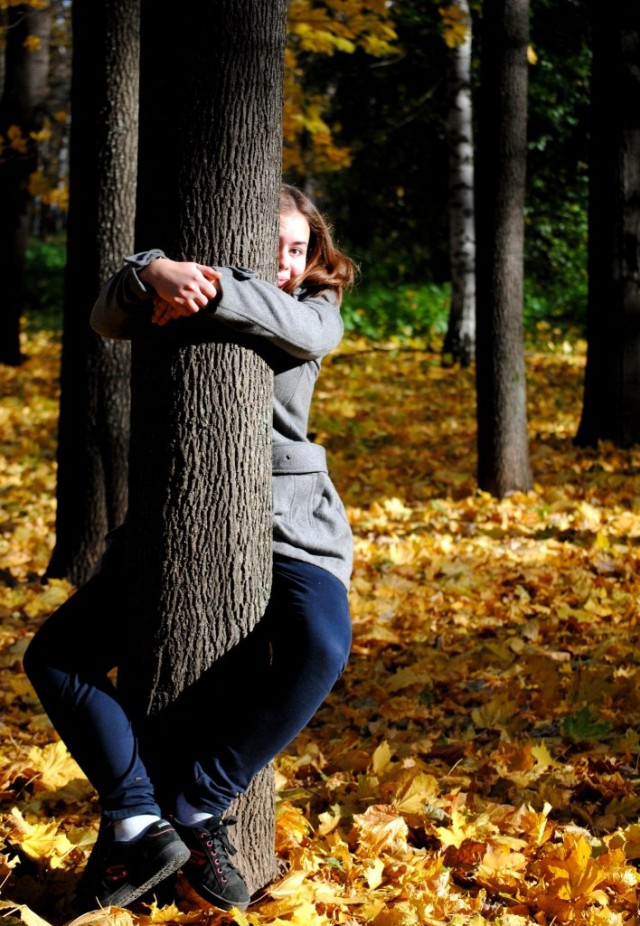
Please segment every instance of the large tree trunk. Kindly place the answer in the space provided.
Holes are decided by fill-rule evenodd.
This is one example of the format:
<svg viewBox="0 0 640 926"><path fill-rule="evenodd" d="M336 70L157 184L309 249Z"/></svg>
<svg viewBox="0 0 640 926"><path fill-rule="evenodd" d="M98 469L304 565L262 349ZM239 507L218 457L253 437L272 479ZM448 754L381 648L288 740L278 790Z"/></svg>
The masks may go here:
<svg viewBox="0 0 640 926"><path fill-rule="evenodd" d="M640 442L640 6L636 0L627 0L608 8L595 1L591 4L593 28L593 51L591 103L589 241L588 350L582 416L576 439L578 444L594 446L602 438L624 447Z"/></svg>
<svg viewBox="0 0 640 926"><path fill-rule="evenodd" d="M102 283L120 267L123 254L132 252L134 237L137 154L139 38L139 0L79 0L73 4L72 129L70 143L71 169L58 452L56 544L47 575L67 578L78 585L87 580L103 550L105 534L124 520L127 503L127 468L130 404L129 400L130 344L102 339L89 328L89 315Z"/></svg>
<svg viewBox="0 0 640 926"><path fill-rule="evenodd" d="M528 0L484 0L483 9L479 127L476 179L477 202L477 365L478 473L479 487L501 498L513 491L529 490L532 485L528 448L523 330L523 257L526 160Z"/></svg>
<svg viewBox="0 0 640 926"><path fill-rule="evenodd" d="M133 343L131 476L128 522L139 622L129 660L121 669L118 681L134 705L152 777L166 778L172 763L177 764L199 743L183 741L176 750L171 725L194 683L214 662L249 633L264 612L270 589L272 566L271 467L272 377L269 367L250 349L229 341L209 318L197 317L151 330ZM204 2L188 0L176 18L173 3L144 0L142 24L140 168L138 245L162 247L171 257L196 259L199 263L248 265L275 282L281 153L281 119L286 0L265 4L260 0ZM234 834L239 862L251 892L263 886L275 876L273 775L269 768L255 779L248 794L238 801L238 827ZM215 736L217 712L230 710L249 680L237 679L238 693L222 690L219 703L200 705L202 738Z"/></svg>
<svg viewBox="0 0 640 926"><path fill-rule="evenodd" d="M467 0L454 0L468 25L464 41L449 49L448 62L448 86L450 102L448 116L449 162L449 198L448 202L451 281L452 292L448 328L443 347L443 359L445 363L458 363L467 368L475 357L476 314L475 295L475 229L474 196L473 117L471 76L472 23Z"/></svg>
<svg viewBox="0 0 640 926"><path fill-rule="evenodd" d="M24 308L25 290L25 266L30 200L28 188L30 176L37 168L37 143L29 134L42 128L43 106L46 97L49 55L50 9L35 9L25 3L9 7L6 35L4 91L0 100L0 137L12 139L12 143L3 148L0 158L0 251L5 269L3 274L2 305L0 312L0 363L17 367L23 360L20 342L20 323ZM30 36L38 41L30 46L27 40Z"/></svg>

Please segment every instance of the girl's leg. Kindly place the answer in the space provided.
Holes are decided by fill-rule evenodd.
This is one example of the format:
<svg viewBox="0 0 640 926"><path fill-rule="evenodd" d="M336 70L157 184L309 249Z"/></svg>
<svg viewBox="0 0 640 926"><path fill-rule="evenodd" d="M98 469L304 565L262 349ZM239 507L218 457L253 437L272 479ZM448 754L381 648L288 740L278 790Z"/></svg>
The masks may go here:
<svg viewBox="0 0 640 926"><path fill-rule="evenodd" d="M116 689L107 674L118 663L118 654L127 641L127 609L111 578L98 574L81 588L56 612L49 618L31 641L24 658L24 668L56 730L98 793L105 823L143 814L161 815L151 783L139 755L137 741L129 718Z"/></svg>
<svg viewBox="0 0 640 926"><path fill-rule="evenodd" d="M207 715L211 720L210 753L196 758L191 777L183 790L189 804L214 815L222 814L233 799L246 789L254 775L283 750L308 723L334 685L346 665L351 643L351 627L346 588L332 574L311 564L276 556L270 601L264 616L255 632L231 654L222 676L227 683L220 691L221 673L212 674L206 689L200 690L198 720L201 734L192 741L202 743L202 721ZM207 693L216 682L216 694Z"/></svg>

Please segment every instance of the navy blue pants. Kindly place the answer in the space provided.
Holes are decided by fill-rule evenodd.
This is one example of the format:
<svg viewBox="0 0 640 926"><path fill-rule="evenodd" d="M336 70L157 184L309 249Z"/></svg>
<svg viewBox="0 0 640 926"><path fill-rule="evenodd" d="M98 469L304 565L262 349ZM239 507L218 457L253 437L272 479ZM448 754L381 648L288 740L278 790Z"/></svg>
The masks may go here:
<svg viewBox="0 0 640 926"><path fill-rule="evenodd" d="M341 582L326 570L301 561L275 556L271 599L257 628L199 680L179 704L175 716L161 715L157 728L137 729L122 695L109 677L127 643L131 615L112 576L97 574L48 619L30 643L24 658L24 668L57 732L98 793L104 819L116 820L142 813L167 814L181 791L197 808L216 814L224 812L234 798L245 791L254 775L283 750L308 723L344 669L352 642L347 593Z"/></svg>

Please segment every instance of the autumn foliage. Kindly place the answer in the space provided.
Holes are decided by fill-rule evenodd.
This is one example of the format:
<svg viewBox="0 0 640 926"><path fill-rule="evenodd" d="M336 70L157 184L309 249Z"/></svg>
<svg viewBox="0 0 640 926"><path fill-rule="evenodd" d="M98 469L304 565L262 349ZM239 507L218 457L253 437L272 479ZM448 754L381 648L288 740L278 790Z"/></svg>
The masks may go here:
<svg viewBox="0 0 640 926"><path fill-rule="evenodd" d="M311 428L327 447L334 477L347 504L355 534L356 560L351 599L355 644L347 671L308 728L277 761L277 850L285 873L242 915L204 911L179 883L175 901L87 916L82 921L123 926L170 923L318 926L329 924L396 926L463 924L619 926L636 923L640 834L640 698L638 693L640 448L583 450L572 444L580 411L584 355L578 345L551 345L527 355L531 456L536 482L533 492L500 501L478 492L475 483L475 412L473 372L442 368L436 355L423 350L351 341L324 364ZM96 836L97 806L91 788L56 737L21 669L21 655L36 626L72 591L64 582L41 582L53 542L58 344L42 334L24 346L30 358L24 367L1 369L3 435L0 460L2 572L0 688L3 749L0 758L0 904L12 923L64 922L70 893Z"/></svg>

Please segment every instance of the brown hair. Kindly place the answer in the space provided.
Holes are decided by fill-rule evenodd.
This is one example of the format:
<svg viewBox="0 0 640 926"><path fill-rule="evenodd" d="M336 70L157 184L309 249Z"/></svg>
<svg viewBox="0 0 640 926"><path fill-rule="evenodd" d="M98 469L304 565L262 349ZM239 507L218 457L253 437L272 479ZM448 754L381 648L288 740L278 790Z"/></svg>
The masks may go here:
<svg viewBox="0 0 640 926"><path fill-rule="evenodd" d="M288 283L283 289L290 291L300 286L316 291L330 289L334 291L340 301L344 290L353 285L356 269L353 261L338 249L333 242L330 227L314 204L297 187L283 183L280 195L280 214L288 214L297 210L305 217L310 227L310 237L305 270L296 278Z"/></svg>

